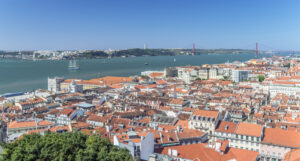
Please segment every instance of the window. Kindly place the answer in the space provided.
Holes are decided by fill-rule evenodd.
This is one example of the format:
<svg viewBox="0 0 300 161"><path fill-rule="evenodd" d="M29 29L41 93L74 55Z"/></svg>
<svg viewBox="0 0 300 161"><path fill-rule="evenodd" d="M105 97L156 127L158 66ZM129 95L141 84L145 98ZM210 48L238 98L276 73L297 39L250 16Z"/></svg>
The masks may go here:
<svg viewBox="0 0 300 161"><path fill-rule="evenodd" d="M254 137L252 135L251 140L252 141L254 141Z"/></svg>
<svg viewBox="0 0 300 161"><path fill-rule="evenodd" d="M243 139L243 135L241 135L241 139Z"/></svg>
<svg viewBox="0 0 300 161"><path fill-rule="evenodd" d="M246 136L246 140L248 140L248 136Z"/></svg>

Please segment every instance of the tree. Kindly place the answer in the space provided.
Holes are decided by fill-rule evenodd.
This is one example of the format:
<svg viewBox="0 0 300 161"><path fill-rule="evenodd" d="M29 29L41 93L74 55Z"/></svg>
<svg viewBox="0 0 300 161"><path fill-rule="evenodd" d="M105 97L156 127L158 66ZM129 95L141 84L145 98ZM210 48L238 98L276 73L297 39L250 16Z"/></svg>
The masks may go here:
<svg viewBox="0 0 300 161"><path fill-rule="evenodd" d="M290 68L291 64L289 63L287 64L285 64L284 67Z"/></svg>
<svg viewBox="0 0 300 161"><path fill-rule="evenodd" d="M264 75L260 75L258 76L259 82L265 81L263 80L265 79Z"/></svg>
<svg viewBox="0 0 300 161"><path fill-rule="evenodd" d="M25 135L20 139L12 143L9 143L2 145L4 150L0 159L4 161L17 161L21 160L26 161L79 161L110 160L121 161L133 160L127 149L122 149L118 147L112 145L108 139L103 139L98 135L94 135L88 136L80 132L64 133L52 133L48 132L44 135L36 134Z"/></svg>
<svg viewBox="0 0 300 161"><path fill-rule="evenodd" d="M229 80L229 76L223 76L224 80Z"/></svg>

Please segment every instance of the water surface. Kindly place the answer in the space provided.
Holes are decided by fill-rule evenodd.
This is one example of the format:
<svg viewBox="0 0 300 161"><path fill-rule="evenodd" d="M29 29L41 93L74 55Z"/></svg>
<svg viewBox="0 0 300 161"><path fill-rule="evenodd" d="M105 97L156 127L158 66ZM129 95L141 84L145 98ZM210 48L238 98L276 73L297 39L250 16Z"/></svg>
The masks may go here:
<svg viewBox="0 0 300 161"><path fill-rule="evenodd" d="M111 76L124 76L139 75L142 71L149 70L162 70L166 67L177 66L192 65L213 64L236 61L245 61L254 58L254 54L247 53L243 54L215 54L207 55L209 54L194 56L157 56L153 57L149 56L143 57L114 58L110 59L86 59L78 60L78 64L80 65L80 70L76 71L68 71L68 60L58 60L60 61L46 60L39 61L23 60L0 59L0 94L14 92L24 92L39 88L46 89L47 87L47 78L49 77L60 76L66 78L75 78L88 79L110 75ZM176 62L174 62L174 58L176 58ZM148 65L144 65L147 61Z"/></svg>

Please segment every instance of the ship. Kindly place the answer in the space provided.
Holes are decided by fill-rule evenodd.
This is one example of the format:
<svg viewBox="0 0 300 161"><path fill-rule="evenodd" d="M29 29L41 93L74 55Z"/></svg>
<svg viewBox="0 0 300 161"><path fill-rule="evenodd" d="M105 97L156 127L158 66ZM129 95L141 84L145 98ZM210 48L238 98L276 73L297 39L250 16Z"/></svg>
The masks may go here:
<svg viewBox="0 0 300 161"><path fill-rule="evenodd" d="M76 60L70 60L69 63L68 69L71 70L79 70L80 69L78 64L77 64Z"/></svg>

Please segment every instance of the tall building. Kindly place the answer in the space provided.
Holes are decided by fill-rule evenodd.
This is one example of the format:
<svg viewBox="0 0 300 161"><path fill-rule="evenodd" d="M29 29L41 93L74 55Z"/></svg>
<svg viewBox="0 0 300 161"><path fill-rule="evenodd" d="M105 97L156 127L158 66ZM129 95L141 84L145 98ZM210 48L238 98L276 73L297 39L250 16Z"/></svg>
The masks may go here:
<svg viewBox="0 0 300 161"><path fill-rule="evenodd" d="M250 72L251 71L245 70L233 70L232 75L232 80L235 82L240 82L248 80L248 76Z"/></svg>
<svg viewBox="0 0 300 161"><path fill-rule="evenodd" d="M52 78L48 78L48 90L52 92L56 92L60 91L60 83L64 81L64 78L60 77L56 77Z"/></svg>
<svg viewBox="0 0 300 161"><path fill-rule="evenodd" d="M144 49L147 49L147 45L148 44L144 43Z"/></svg>

